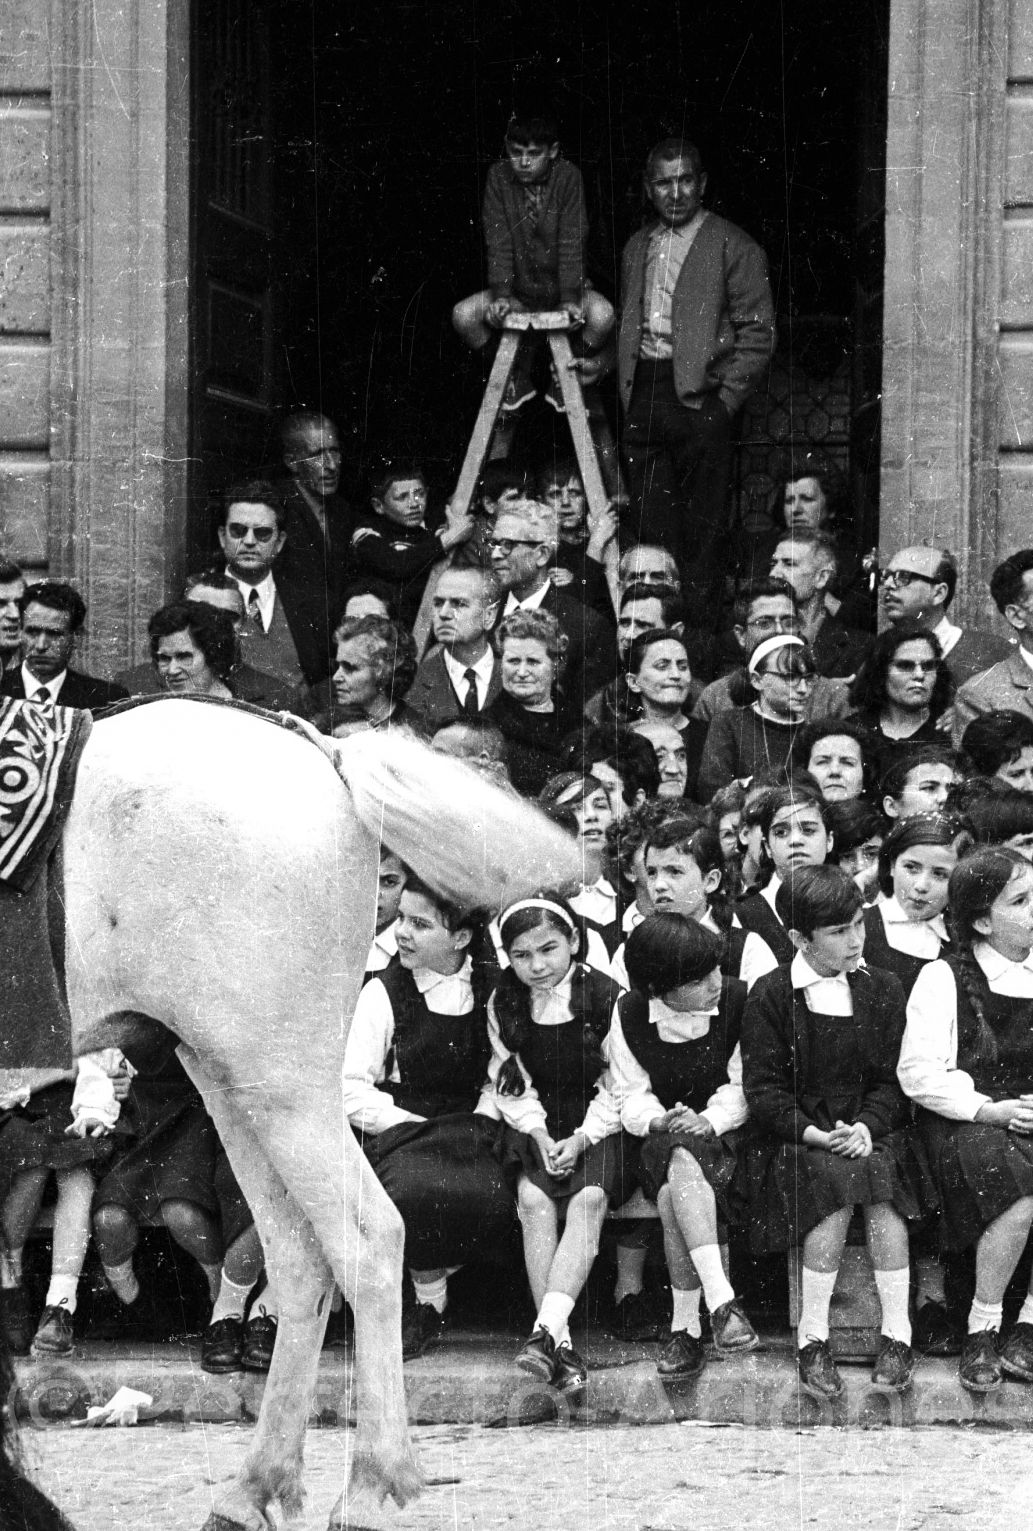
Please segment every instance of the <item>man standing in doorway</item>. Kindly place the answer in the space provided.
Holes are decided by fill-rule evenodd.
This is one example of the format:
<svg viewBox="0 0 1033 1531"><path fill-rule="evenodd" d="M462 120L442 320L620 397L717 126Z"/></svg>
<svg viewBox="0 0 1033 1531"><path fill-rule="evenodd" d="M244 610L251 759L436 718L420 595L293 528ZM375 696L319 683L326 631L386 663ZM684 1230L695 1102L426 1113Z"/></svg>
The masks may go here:
<svg viewBox="0 0 1033 1531"><path fill-rule="evenodd" d="M774 313L764 252L744 231L702 207L707 181L698 149L685 139L669 138L656 145L647 160L643 185L655 218L628 241L623 254L621 318L617 341L620 392L624 410L624 445L631 486L640 518L634 529L640 541L658 543L675 555L686 592L700 611L719 615L724 560L720 542L727 529L726 506L733 421L766 368L774 347Z"/></svg>

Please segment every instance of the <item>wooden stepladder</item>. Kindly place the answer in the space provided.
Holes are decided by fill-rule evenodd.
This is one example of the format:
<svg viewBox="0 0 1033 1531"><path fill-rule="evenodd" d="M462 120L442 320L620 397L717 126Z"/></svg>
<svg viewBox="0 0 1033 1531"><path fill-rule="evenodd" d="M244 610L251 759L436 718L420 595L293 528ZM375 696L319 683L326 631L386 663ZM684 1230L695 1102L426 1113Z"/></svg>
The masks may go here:
<svg viewBox="0 0 1033 1531"><path fill-rule="evenodd" d="M573 357L569 337L571 322L565 310L510 313L505 317L496 355L451 503L464 514L469 511L483 465L489 453L504 395L521 344L532 343L528 331L542 333L548 344L561 393L590 512L599 513L606 509L610 497L604 484L579 377L571 368Z"/></svg>

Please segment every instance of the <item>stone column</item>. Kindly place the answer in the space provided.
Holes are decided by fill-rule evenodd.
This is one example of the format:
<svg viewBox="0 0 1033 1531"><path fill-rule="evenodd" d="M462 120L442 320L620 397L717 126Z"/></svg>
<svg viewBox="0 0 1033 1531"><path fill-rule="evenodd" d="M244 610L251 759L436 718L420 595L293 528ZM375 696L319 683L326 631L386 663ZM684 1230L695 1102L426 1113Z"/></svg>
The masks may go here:
<svg viewBox="0 0 1033 1531"><path fill-rule="evenodd" d="M89 604L86 666L107 674L138 655L147 617L179 579L184 538L187 432L188 305L189 0L148 0L139 6L119 0L52 0L53 142L50 564L53 575L75 580Z"/></svg>
<svg viewBox="0 0 1033 1531"><path fill-rule="evenodd" d="M880 542L885 553L907 543L926 542L951 548L960 560L962 580L955 610L963 621L994 621L984 582L997 557L999 402L997 335L999 317L1009 0L892 0L889 65Z"/></svg>

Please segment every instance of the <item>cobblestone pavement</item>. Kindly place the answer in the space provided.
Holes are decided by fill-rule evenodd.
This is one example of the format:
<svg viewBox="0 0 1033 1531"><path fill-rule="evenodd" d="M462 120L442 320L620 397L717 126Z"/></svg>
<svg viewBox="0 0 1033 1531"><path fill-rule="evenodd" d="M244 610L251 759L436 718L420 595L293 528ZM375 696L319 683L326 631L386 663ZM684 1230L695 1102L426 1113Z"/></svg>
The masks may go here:
<svg viewBox="0 0 1033 1531"><path fill-rule="evenodd" d="M684 1423L636 1428L534 1428L502 1430L472 1426L431 1426L414 1432L430 1484L417 1504L384 1520L397 1531L697 1531L786 1531L803 1527L824 1531L938 1531L955 1526L974 1531L1033 1529L1033 1454L1028 1433L980 1429L863 1430L757 1430ZM58 1429L25 1433L26 1455L38 1478L82 1531L200 1531L218 1486L233 1476L247 1449L251 1430L237 1426L188 1425L97 1431ZM294 1527L322 1531L339 1490L345 1436L338 1430L312 1430L307 1445L308 1512Z"/></svg>

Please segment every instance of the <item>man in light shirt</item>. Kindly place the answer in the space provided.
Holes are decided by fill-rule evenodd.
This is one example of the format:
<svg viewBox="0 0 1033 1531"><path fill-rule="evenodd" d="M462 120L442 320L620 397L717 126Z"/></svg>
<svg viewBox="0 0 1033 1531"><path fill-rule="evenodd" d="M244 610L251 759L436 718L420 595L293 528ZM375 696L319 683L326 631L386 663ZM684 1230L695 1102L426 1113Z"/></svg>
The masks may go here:
<svg viewBox="0 0 1033 1531"><path fill-rule="evenodd" d="M970 627L963 629L950 621L947 613L956 589L958 575L957 562L947 549L911 545L895 552L880 573L881 596L883 612L891 626L907 620L920 621L935 637L958 686L1009 656L1009 645L1006 639L990 631Z"/></svg>
<svg viewBox="0 0 1033 1531"><path fill-rule="evenodd" d="M621 318L617 346L620 391L625 414L625 451L632 491L640 507L640 540L660 544L675 556L688 594L701 598L700 611L718 615L723 561L719 543L727 527L726 506L733 421L768 364L774 345L774 313L764 252L743 230L702 208L707 179L697 147L681 138L669 138L656 145L647 158L643 187L655 218L630 238L623 255Z"/></svg>

